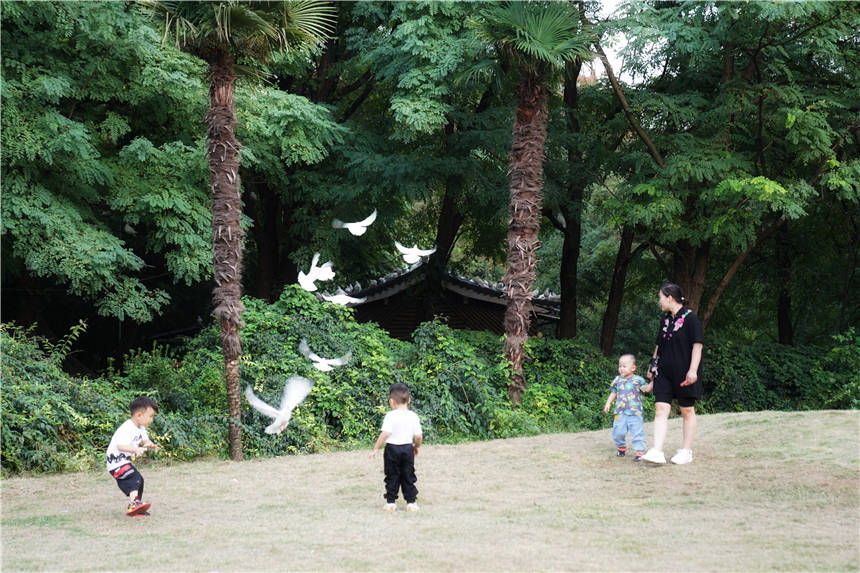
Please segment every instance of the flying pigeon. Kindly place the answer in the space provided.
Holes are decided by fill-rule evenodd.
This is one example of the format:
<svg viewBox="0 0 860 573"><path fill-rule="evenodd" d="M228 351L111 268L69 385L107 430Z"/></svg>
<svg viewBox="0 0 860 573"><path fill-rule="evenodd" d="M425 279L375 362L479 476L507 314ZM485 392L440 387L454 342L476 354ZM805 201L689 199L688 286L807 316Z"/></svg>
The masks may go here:
<svg viewBox="0 0 860 573"><path fill-rule="evenodd" d="M298 277L298 281L300 285L304 290L312 292L317 290L317 286L313 283L318 280L323 281L331 280L335 276L331 262L327 262L320 266L317 266L320 255L319 253L315 253L312 260L311 267L307 275L299 270Z"/></svg>
<svg viewBox="0 0 860 573"><path fill-rule="evenodd" d="M332 222L332 227L337 229L342 228L346 228L352 234L356 236L360 236L364 234L369 226L375 221L377 215L377 211L375 208L371 215L359 222L347 223L335 218Z"/></svg>
<svg viewBox="0 0 860 573"><path fill-rule="evenodd" d="M326 359L319 356L311 351L305 339L300 342L299 349L301 354L312 361L314 367L321 371L331 371L336 366L341 366L346 364L351 360L352 354L349 352L340 358L330 359Z"/></svg>
<svg viewBox="0 0 860 573"><path fill-rule="evenodd" d="M338 289L335 295L323 294L319 295L325 300L337 304L342 305L357 304L365 301L367 297L358 298L347 295L342 289Z"/></svg>
<svg viewBox="0 0 860 573"><path fill-rule="evenodd" d="M418 262L422 257L427 256L435 252L436 248L435 246L431 249L424 250L420 249L415 245L411 248L404 247L403 245L395 241L395 245L398 250L403 256L405 263L412 264Z"/></svg>
<svg viewBox="0 0 860 573"><path fill-rule="evenodd" d="M311 390L312 384L306 377L292 376L286 382L279 410L267 404L255 396L250 386L246 388L245 395L251 406L261 413L274 419L273 423L263 430L268 434L279 434L286 428L290 420L292 412L297 405L301 403Z"/></svg>

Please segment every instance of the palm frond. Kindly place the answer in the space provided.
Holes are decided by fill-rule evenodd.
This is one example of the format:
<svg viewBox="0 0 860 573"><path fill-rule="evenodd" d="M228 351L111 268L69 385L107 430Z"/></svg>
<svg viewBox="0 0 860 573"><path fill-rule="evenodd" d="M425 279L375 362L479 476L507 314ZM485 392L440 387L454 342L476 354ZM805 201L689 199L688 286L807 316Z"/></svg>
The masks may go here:
<svg viewBox="0 0 860 573"><path fill-rule="evenodd" d="M321 43L335 31L336 12L332 3L315 0L283 1L253 0L248 1L226 0L215 2L195 2L152 0L138 0L150 13L162 20L163 40L173 35L178 48L200 51L207 46L229 47L236 56L244 55L265 60L275 51L291 48L300 45Z"/></svg>
<svg viewBox="0 0 860 573"><path fill-rule="evenodd" d="M500 53L514 60L523 59L527 62L547 64L554 68L560 68L577 57L586 58L590 57L588 35L583 32L576 8L567 2L506 2L490 6L481 10L481 16L476 25L479 35L486 41L494 45Z"/></svg>

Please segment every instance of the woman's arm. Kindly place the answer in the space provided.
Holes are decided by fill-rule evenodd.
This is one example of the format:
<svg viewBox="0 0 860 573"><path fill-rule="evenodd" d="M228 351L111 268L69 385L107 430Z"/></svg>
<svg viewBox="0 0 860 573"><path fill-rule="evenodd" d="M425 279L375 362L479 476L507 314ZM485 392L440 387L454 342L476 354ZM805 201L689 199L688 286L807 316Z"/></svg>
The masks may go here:
<svg viewBox="0 0 860 573"><path fill-rule="evenodd" d="M682 387L694 384L698 379L698 368L701 361L703 346L703 344L698 342L693 344L690 366L685 379L680 385Z"/></svg>

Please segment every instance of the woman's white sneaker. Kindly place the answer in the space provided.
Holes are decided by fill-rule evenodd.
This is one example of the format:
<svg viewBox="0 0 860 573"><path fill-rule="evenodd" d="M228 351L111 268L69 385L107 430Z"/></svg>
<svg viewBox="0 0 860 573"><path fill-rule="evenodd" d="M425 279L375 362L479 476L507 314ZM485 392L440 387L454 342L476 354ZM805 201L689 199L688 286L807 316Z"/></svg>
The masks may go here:
<svg viewBox="0 0 860 573"><path fill-rule="evenodd" d="M663 452L651 448L642 456L641 460L649 462L659 464L665 464L666 462L665 456Z"/></svg>
<svg viewBox="0 0 860 573"><path fill-rule="evenodd" d="M692 450L688 449L679 449L674 456L669 460L674 464L681 465L689 463L693 461Z"/></svg>

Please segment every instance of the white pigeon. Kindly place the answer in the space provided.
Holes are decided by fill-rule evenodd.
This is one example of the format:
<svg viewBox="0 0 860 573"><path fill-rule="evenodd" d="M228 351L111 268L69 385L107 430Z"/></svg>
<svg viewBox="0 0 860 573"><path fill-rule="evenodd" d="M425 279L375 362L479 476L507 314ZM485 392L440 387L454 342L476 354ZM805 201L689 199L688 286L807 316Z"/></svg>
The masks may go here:
<svg viewBox="0 0 860 573"><path fill-rule="evenodd" d="M377 216L377 211L375 208L371 215L361 221L351 223L347 223L335 218L332 222L332 227L337 229L342 228L346 228L352 234L356 236L360 236L364 234L369 226L374 222Z"/></svg>
<svg viewBox="0 0 860 573"><path fill-rule="evenodd" d="M435 246L431 249L422 250L417 248L417 244L410 248L405 247L397 241L395 241L395 245L398 250L403 256L405 263L412 264L418 262L422 257L427 256L435 252L436 248Z"/></svg>
<svg viewBox="0 0 860 573"><path fill-rule="evenodd" d="M252 407L261 413L274 419L273 423L263 430L268 434L280 434L287 426L291 418L292 410L305 399L312 387L311 381L304 377L292 376L287 380L279 410L272 407L256 397L250 386L246 388L245 394L246 398Z"/></svg>
<svg viewBox="0 0 860 573"><path fill-rule="evenodd" d="M324 300L340 305L344 305L363 303L366 299L366 297L358 298L347 295L342 289L338 289L335 295L331 295L324 293L320 295Z"/></svg>
<svg viewBox="0 0 860 573"><path fill-rule="evenodd" d="M315 283L316 280L324 281L331 280L335 276L331 262L327 262L320 266L317 266L320 255L319 253L315 253L312 260L311 267L307 275L299 270L298 277L298 282L303 289L310 292L316 291L317 287Z"/></svg>
<svg viewBox="0 0 860 573"><path fill-rule="evenodd" d="M300 342L299 349L301 354L312 361L314 367L321 371L329 371L333 370L334 366L341 366L346 364L350 361L352 356L351 351L339 358L331 359L326 359L319 356L311 351L305 339Z"/></svg>

